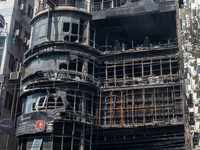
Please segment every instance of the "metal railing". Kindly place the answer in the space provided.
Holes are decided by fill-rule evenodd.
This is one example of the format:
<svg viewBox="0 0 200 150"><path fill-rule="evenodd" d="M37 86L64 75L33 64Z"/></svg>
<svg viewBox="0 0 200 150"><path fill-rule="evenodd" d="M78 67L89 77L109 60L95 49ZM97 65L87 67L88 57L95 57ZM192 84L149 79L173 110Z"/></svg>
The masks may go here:
<svg viewBox="0 0 200 150"><path fill-rule="evenodd" d="M113 8L126 7L124 8L131 7L136 7L134 8L144 7L145 5L154 4L166 2L176 2L173 0L139 0L135 2L133 2L130 0L123 0L119 1L115 0L102 0L102 2L94 2L92 5L92 11L96 11L109 9Z"/></svg>
<svg viewBox="0 0 200 150"><path fill-rule="evenodd" d="M126 51L130 50L139 51L151 50L162 49L173 47L177 47L178 46L178 42L170 42L163 44L160 43L156 44L149 44L149 46L144 46L143 44L139 45L139 44L135 47L132 43L134 42L132 41L121 41L119 45L119 46L104 45L100 46L99 45L99 50L105 53L115 52Z"/></svg>
<svg viewBox="0 0 200 150"><path fill-rule="evenodd" d="M73 7L80 8L85 10L89 10L88 3L87 1L71 0L58 0L56 6L56 7L63 6ZM40 12L44 10L49 8L49 5L46 3L42 3L38 5L35 11L35 15L36 15Z"/></svg>

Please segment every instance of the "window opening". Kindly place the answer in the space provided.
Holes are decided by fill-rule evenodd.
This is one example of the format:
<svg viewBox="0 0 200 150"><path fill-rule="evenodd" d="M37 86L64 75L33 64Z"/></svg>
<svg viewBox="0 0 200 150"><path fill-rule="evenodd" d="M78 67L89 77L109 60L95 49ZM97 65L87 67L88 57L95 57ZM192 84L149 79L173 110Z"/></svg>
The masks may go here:
<svg viewBox="0 0 200 150"><path fill-rule="evenodd" d="M63 26L63 32L69 32L70 23L64 23Z"/></svg>
<svg viewBox="0 0 200 150"><path fill-rule="evenodd" d="M72 23L72 34L78 34L78 24Z"/></svg>
<svg viewBox="0 0 200 150"><path fill-rule="evenodd" d="M64 63L60 63L59 68L60 69L67 69L67 64L63 62Z"/></svg>
<svg viewBox="0 0 200 150"><path fill-rule="evenodd" d="M59 108L63 106L63 103L61 97L58 97L57 101L56 108Z"/></svg>
<svg viewBox="0 0 200 150"><path fill-rule="evenodd" d="M50 96L48 99L48 105L47 109L55 109L55 102L54 97Z"/></svg>
<svg viewBox="0 0 200 150"><path fill-rule="evenodd" d="M40 150L41 148L42 143L43 139L41 138L35 138L33 142L33 144L31 150Z"/></svg>

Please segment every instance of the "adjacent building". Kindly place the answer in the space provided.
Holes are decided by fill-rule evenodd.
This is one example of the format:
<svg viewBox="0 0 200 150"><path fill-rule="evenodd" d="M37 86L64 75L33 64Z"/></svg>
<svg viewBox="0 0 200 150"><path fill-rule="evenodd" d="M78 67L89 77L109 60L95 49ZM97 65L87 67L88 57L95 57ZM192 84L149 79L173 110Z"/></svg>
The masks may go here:
<svg viewBox="0 0 200 150"><path fill-rule="evenodd" d="M30 22L32 27L31 32L29 49L25 52L23 62L26 67L21 83L18 103L21 107L21 114L18 118L16 135L19 139L18 146L19 150L48 149L58 150L63 149L79 150L88 149L92 150L117 149L125 150L132 149L191 149L187 107L184 76L183 55L180 44L180 35L181 27L179 17L179 5L183 2L171 0L131 0L94 1L86 0L46 0L35 0L34 15Z"/></svg>
<svg viewBox="0 0 200 150"><path fill-rule="evenodd" d="M0 3L1 26L0 29L0 121L3 119L9 119L16 123L16 118L19 112L17 112L17 97L20 85L20 76L19 72L22 68L23 56L24 52L28 49L27 44L30 37L30 33L31 29L29 23L29 22L32 17L33 13L34 1L30 0L1 0ZM17 141L15 135L16 130L14 130L8 135L4 134L0 132L0 149L16 149ZM21 110L21 108L18 109Z"/></svg>
<svg viewBox="0 0 200 150"><path fill-rule="evenodd" d="M188 104L189 116L188 116L190 127L190 134L192 140L193 138L193 145L195 149L199 149L199 144L200 122L199 95L199 80L200 62L199 55L196 51L196 54L192 55L191 52L191 43L187 40L182 46L184 53L184 61L185 75L184 75L186 79L185 84L186 82L186 92ZM193 11L198 11L200 6L199 4L200 4L198 0L193 0L195 1L190 0L186 0L182 6L180 10L180 15L182 26L182 31L183 35L188 33L189 23L189 21L193 19Z"/></svg>

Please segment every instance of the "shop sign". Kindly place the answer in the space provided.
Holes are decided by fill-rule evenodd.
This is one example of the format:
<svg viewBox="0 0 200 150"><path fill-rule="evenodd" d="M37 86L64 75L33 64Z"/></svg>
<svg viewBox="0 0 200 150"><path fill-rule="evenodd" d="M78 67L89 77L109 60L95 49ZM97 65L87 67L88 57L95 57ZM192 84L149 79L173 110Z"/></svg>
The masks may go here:
<svg viewBox="0 0 200 150"><path fill-rule="evenodd" d="M36 132L41 132L45 130L45 121L41 120L40 120L36 122L35 126Z"/></svg>
<svg viewBox="0 0 200 150"><path fill-rule="evenodd" d="M0 132L1 132L5 134L10 134L14 128L14 124L11 120L7 119L4 119L0 121Z"/></svg>

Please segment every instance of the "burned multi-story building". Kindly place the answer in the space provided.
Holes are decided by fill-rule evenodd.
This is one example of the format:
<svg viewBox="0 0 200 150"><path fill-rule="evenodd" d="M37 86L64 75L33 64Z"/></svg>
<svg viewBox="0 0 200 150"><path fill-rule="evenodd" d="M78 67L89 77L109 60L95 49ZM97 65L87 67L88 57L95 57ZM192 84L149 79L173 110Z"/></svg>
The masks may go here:
<svg viewBox="0 0 200 150"><path fill-rule="evenodd" d="M22 80L19 101L22 105L22 114L18 117L17 136L19 140L19 149L94 149L167 149L182 149L189 148L189 133L186 118L187 114L186 107L183 72L182 52L180 48L180 27L178 15L179 1L170 0L151 0L147 1L141 0L136 1L122 0L102 1L66 0L48 1L48 6L45 1L37 0L35 2L34 16L30 23L32 26L31 43L28 50L24 55L24 63L26 66L25 74Z"/></svg>

